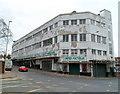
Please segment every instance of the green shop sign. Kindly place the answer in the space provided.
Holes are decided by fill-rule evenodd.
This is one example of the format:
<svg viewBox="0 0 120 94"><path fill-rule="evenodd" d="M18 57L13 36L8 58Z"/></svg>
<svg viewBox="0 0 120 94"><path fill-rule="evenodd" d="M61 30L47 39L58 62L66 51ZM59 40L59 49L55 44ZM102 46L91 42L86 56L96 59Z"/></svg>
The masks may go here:
<svg viewBox="0 0 120 94"><path fill-rule="evenodd" d="M45 52L40 54L30 55L30 56L18 57L15 59L21 59L28 58L41 56L54 54L57 52L53 51L51 52Z"/></svg>
<svg viewBox="0 0 120 94"><path fill-rule="evenodd" d="M83 57L64 57L65 60L82 60L86 58Z"/></svg>

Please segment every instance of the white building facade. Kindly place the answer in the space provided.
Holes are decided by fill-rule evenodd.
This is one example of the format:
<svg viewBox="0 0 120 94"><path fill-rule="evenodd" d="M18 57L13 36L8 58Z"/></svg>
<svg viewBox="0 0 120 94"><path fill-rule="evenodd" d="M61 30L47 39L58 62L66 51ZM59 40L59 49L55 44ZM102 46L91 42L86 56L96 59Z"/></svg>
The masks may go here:
<svg viewBox="0 0 120 94"><path fill-rule="evenodd" d="M114 66L111 62L114 58L113 44L112 29L112 24L111 15L110 11L103 9L99 14L95 14L90 12L79 12L73 11L72 13L62 14L59 15L49 21L18 40L14 42L12 49L12 58L14 62L17 62L17 64L24 64L29 66L30 67L37 66L37 68L48 71L53 71L62 72L74 75L80 75L101 76L109 76L110 68ZM101 72L104 74L99 74ZM103 70L105 71L101 71L101 69Z"/></svg>

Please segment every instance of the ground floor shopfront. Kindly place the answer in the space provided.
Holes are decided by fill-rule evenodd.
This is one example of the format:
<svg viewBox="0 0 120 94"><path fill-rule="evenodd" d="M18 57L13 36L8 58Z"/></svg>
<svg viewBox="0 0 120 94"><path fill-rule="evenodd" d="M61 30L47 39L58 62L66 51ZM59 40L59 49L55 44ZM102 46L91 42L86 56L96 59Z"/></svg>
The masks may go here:
<svg viewBox="0 0 120 94"><path fill-rule="evenodd" d="M87 61L79 62L72 61L70 62L58 62L58 57L56 58L57 57L53 57L51 58L45 58L29 59L13 60L14 65L20 66L24 66L23 65L30 68L35 68L47 71L49 71L61 73L73 75L82 75L86 76L101 77L114 77L114 71L112 70L113 64L113 62L109 61L99 61L101 60L95 61L93 60L89 61L85 62Z"/></svg>

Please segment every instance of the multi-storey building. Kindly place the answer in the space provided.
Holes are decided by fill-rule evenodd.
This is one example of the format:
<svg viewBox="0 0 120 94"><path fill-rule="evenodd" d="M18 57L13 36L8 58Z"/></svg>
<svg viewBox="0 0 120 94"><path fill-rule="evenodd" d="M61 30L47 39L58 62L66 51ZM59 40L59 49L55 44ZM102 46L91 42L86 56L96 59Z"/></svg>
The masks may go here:
<svg viewBox="0 0 120 94"><path fill-rule="evenodd" d="M114 58L113 46L112 29L111 12L105 9L99 12L99 14L95 14L90 12L79 12L73 11L72 13L62 14L59 15L34 30L23 37L16 41L14 41L14 43L12 47L12 57L13 61L17 64L24 64L30 67L36 66L38 68L48 71L54 71L67 73L72 74L98 76L109 76L110 74L110 68L114 66L113 65L112 61Z"/></svg>

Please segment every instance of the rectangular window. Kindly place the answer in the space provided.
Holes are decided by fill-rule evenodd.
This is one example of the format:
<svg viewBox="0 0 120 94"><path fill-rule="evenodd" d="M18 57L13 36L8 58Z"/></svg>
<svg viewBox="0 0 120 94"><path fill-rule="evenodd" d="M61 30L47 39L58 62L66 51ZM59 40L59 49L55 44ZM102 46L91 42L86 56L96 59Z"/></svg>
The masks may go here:
<svg viewBox="0 0 120 94"><path fill-rule="evenodd" d="M105 44L106 44L106 37L102 37L102 43Z"/></svg>
<svg viewBox="0 0 120 94"><path fill-rule="evenodd" d="M97 35L97 43L101 43L101 36Z"/></svg>
<svg viewBox="0 0 120 94"><path fill-rule="evenodd" d="M36 49L41 47L41 42L33 44L33 49Z"/></svg>
<svg viewBox="0 0 120 94"><path fill-rule="evenodd" d="M24 48L20 49L19 50L19 55L23 55L24 51ZM31 49L29 51L29 48L26 52L30 51ZM30 47L31 47L31 46L30 45Z"/></svg>
<svg viewBox="0 0 120 94"><path fill-rule="evenodd" d="M63 25L69 25L69 20L64 20L63 23Z"/></svg>
<svg viewBox="0 0 120 94"><path fill-rule="evenodd" d="M96 21L96 25L98 26L102 26L101 25L99 21Z"/></svg>
<svg viewBox="0 0 120 94"><path fill-rule="evenodd" d="M86 55L87 54L87 50L85 49L80 49L80 54L85 54Z"/></svg>
<svg viewBox="0 0 120 94"><path fill-rule="evenodd" d="M102 55L102 51L100 50L98 50L98 55Z"/></svg>
<svg viewBox="0 0 120 94"><path fill-rule="evenodd" d="M58 36L54 37L54 43L57 43L57 37Z"/></svg>
<svg viewBox="0 0 120 94"><path fill-rule="evenodd" d="M27 38L26 37L26 41L28 41L32 39L32 36L31 36Z"/></svg>
<svg viewBox="0 0 120 94"><path fill-rule="evenodd" d="M91 41L94 42L95 42L95 35L93 34L91 34Z"/></svg>
<svg viewBox="0 0 120 94"><path fill-rule="evenodd" d="M44 29L43 30L44 33L48 31L48 28L46 28Z"/></svg>
<svg viewBox="0 0 120 94"><path fill-rule="evenodd" d="M23 40L19 42L21 43L20 44L24 43L24 40Z"/></svg>
<svg viewBox="0 0 120 94"><path fill-rule="evenodd" d="M42 34L42 30L38 32L33 35L33 39L34 38L41 35Z"/></svg>
<svg viewBox="0 0 120 94"><path fill-rule="evenodd" d="M68 55L69 54L69 50L68 49L64 49L63 52L64 55Z"/></svg>
<svg viewBox="0 0 120 94"><path fill-rule="evenodd" d="M91 19L91 24L94 25L95 25L95 20Z"/></svg>
<svg viewBox="0 0 120 94"><path fill-rule="evenodd" d="M78 51L76 50L78 49L71 49L71 53L72 55L76 55Z"/></svg>
<svg viewBox="0 0 120 94"><path fill-rule="evenodd" d="M105 23L101 23L101 27L105 27Z"/></svg>
<svg viewBox="0 0 120 94"><path fill-rule="evenodd" d="M86 41L86 34L80 34L80 41Z"/></svg>
<svg viewBox="0 0 120 94"><path fill-rule="evenodd" d="M103 51L103 56L106 56L107 55L107 51Z"/></svg>
<svg viewBox="0 0 120 94"><path fill-rule="evenodd" d="M71 37L71 41L77 41L77 34L72 34Z"/></svg>
<svg viewBox="0 0 120 94"><path fill-rule="evenodd" d="M56 29L57 26L58 28L58 22L57 22L54 24Z"/></svg>
<svg viewBox="0 0 120 94"><path fill-rule="evenodd" d="M112 54L112 45L113 44L109 43L109 54Z"/></svg>
<svg viewBox="0 0 120 94"><path fill-rule="evenodd" d="M69 35L63 35L63 42L69 42Z"/></svg>
<svg viewBox="0 0 120 94"><path fill-rule="evenodd" d="M49 25L49 30L52 30L53 29L53 25L51 25L50 27Z"/></svg>
<svg viewBox="0 0 120 94"><path fill-rule="evenodd" d="M27 46L26 48L25 46L25 52L27 52L31 51L31 46Z"/></svg>
<svg viewBox="0 0 120 94"><path fill-rule="evenodd" d="M80 19L80 24L86 24L86 19Z"/></svg>
<svg viewBox="0 0 120 94"><path fill-rule="evenodd" d="M108 32L108 35L109 41L112 41L112 34L109 30Z"/></svg>
<svg viewBox="0 0 120 94"><path fill-rule="evenodd" d="M71 20L71 25L77 25L77 20Z"/></svg>
<svg viewBox="0 0 120 94"><path fill-rule="evenodd" d="M48 39L43 41L43 46L47 46L52 44L52 38Z"/></svg>
<svg viewBox="0 0 120 94"><path fill-rule="evenodd" d="M92 49L92 54L96 55L96 50L94 49Z"/></svg>

